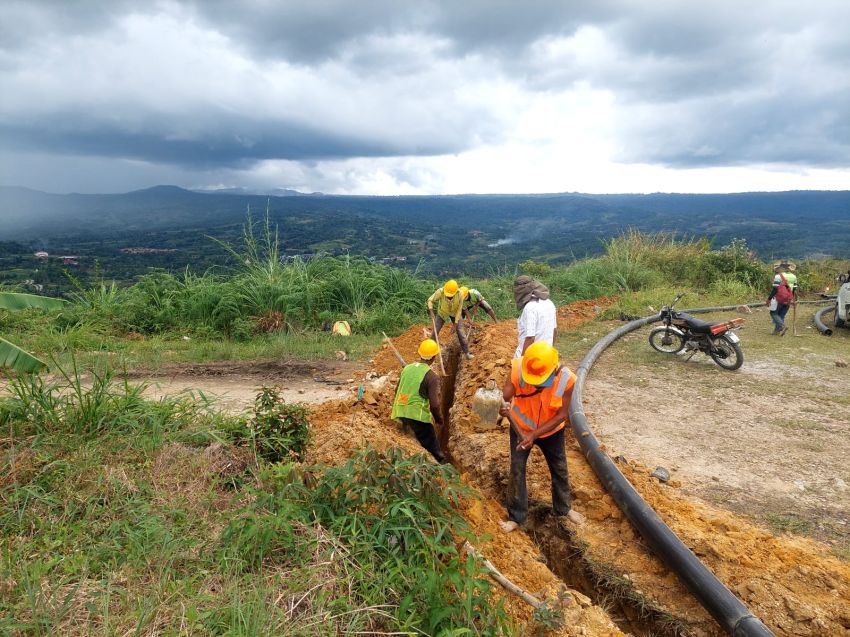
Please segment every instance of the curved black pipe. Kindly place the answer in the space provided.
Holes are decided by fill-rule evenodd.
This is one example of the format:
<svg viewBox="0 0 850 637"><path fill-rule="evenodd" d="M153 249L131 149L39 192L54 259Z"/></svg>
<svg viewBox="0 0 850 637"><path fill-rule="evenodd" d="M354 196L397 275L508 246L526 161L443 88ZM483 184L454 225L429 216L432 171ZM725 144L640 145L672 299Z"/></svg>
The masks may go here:
<svg viewBox="0 0 850 637"><path fill-rule="evenodd" d="M824 335L828 336L832 336L832 329L827 326L823 323L823 314L828 311L833 310L833 307L825 307L818 311L814 316L814 321L818 330Z"/></svg>
<svg viewBox="0 0 850 637"><path fill-rule="evenodd" d="M622 511L660 559L674 572L701 604L727 633L735 637L774 637L773 633L729 590L717 578L654 512L617 468L613 461L601 450L597 439L589 428L582 404L582 389L589 370L605 349L622 336L661 318L660 314L632 321L613 331L597 342L580 363L576 371L577 376L570 405L570 424L584 454L600 481ZM729 306L725 308L702 308L686 310L691 313L736 309L741 306ZM764 306L761 302L750 306Z"/></svg>

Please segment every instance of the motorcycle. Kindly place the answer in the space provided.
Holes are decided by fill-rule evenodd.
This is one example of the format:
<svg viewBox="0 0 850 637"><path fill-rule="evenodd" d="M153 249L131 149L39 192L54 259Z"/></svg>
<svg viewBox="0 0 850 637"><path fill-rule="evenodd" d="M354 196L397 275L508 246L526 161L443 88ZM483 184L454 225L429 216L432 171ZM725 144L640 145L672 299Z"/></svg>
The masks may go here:
<svg viewBox="0 0 850 637"><path fill-rule="evenodd" d="M743 318L736 318L729 321L710 322L697 319L687 313L676 310L674 306L686 293L678 294L671 304L662 308L660 314L663 324L651 330L649 337L649 342L652 348L662 353L675 354L683 350L692 352L687 361L698 351L708 354L722 369L733 371L741 367L744 359L739 336L734 332L744 324Z"/></svg>

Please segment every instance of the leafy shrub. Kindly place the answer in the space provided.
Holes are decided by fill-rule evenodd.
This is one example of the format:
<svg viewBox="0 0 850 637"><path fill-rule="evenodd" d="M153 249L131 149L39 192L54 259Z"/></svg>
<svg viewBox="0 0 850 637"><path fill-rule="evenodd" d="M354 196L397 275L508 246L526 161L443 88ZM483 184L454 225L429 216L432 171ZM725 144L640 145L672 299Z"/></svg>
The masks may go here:
<svg viewBox="0 0 850 637"><path fill-rule="evenodd" d="M285 403L278 389L270 387L262 387L255 400L253 417L249 420L249 427L258 455L271 462L293 459L301 461L308 445L310 432L306 407L300 404Z"/></svg>
<svg viewBox="0 0 850 637"><path fill-rule="evenodd" d="M234 341L243 342L250 340L256 332L256 323L247 318L237 317L231 322L229 328L229 335Z"/></svg>
<svg viewBox="0 0 850 637"><path fill-rule="evenodd" d="M772 271L767 265L757 260L755 256L748 248L744 239L734 239L731 243L718 250L706 253L702 260L702 270L705 274L707 280L701 283L708 285L721 278L733 279L754 290L763 290L767 288L772 280Z"/></svg>
<svg viewBox="0 0 850 637"><path fill-rule="evenodd" d="M360 449L345 466L328 468L321 473L281 464L266 467L262 479L266 489L238 520L234 520L221 537L225 556L231 564L241 564L254 568L263 563L288 564L299 551L287 548L292 538L301 535L301 525L310 524L339 539L344 548L335 550L335 562L343 563L354 599L349 601L362 608L380 606L386 611L360 629L364 631L439 634L503 635L509 632L508 618L501 603L493 604L492 585L473 558L462 556L457 546L470 536L468 524L456 509L459 497L470 494L451 466L432 463L420 454L409 458L400 448L382 452Z"/></svg>

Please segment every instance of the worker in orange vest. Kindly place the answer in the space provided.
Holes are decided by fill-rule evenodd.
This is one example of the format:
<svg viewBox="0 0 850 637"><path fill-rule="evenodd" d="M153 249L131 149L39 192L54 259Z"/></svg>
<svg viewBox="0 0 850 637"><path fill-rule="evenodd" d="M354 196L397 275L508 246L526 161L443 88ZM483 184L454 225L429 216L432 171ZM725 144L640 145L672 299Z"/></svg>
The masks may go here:
<svg viewBox="0 0 850 637"><path fill-rule="evenodd" d="M511 419L510 440L511 466L507 498L508 521L501 524L503 531L510 532L526 522L528 513L528 500L526 480L526 465L533 446L537 445L543 453L551 475L553 508L556 515L565 516L574 523L581 524L584 517L572 509L566 460L565 427L568 420L568 410L576 375L565 366L559 364L558 350L544 341L537 341L528 347L522 357L513 359L511 365L511 374L503 388L504 403L499 413Z"/></svg>

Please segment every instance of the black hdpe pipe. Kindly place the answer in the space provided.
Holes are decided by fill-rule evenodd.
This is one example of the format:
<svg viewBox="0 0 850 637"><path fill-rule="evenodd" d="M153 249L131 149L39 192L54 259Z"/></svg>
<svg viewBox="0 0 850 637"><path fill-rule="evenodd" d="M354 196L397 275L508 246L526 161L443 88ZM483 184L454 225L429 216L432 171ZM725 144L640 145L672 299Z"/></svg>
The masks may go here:
<svg viewBox="0 0 850 637"><path fill-rule="evenodd" d="M828 336L832 336L832 329L827 326L823 323L823 315L828 311L835 309L831 307L826 307L819 310L814 316L814 321L817 328L823 335Z"/></svg>
<svg viewBox="0 0 850 637"><path fill-rule="evenodd" d="M699 602L728 634L734 637L775 637L773 633L730 591L717 578L671 530L637 492L604 451L600 449L599 442L590 429L582 405L582 390L588 372L603 351L622 336L661 318L659 314L632 321L615 330L596 343L580 363L576 371L577 376L570 405L570 424L583 453L607 492L660 559L675 573ZM686 310L690 313L729 310L734 310L742 306L728 306L720 308L703 308ZM748 307L763 307L765 303L755 303Z"/></svg>

